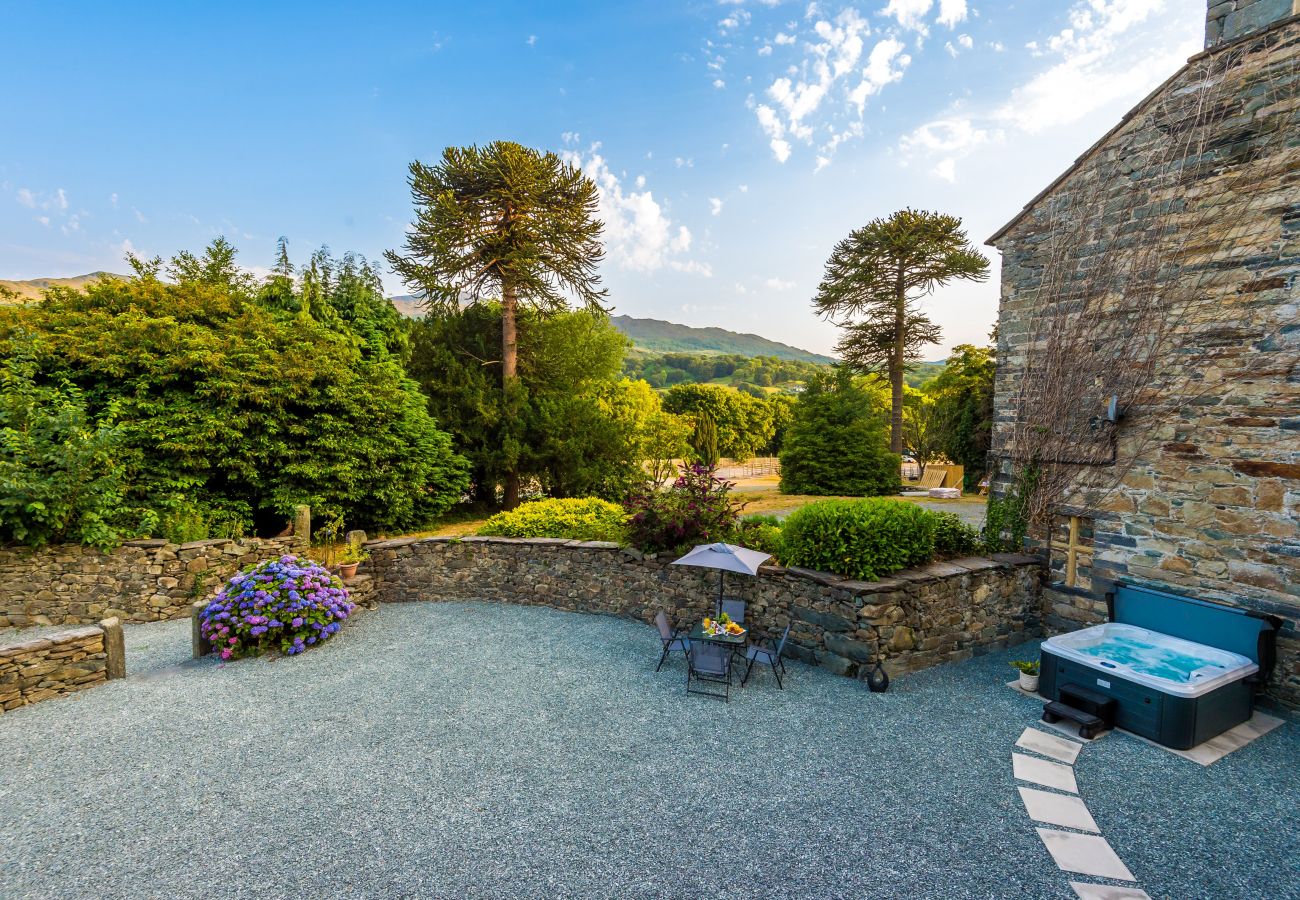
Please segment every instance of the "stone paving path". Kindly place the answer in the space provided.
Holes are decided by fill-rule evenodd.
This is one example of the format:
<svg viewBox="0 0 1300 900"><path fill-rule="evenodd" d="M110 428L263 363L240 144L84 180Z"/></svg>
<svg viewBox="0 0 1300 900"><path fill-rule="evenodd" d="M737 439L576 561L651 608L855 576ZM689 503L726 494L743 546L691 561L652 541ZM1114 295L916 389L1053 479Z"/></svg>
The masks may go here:
<svg viewBox="0 0 1300 900"><path fill-rule="evenodd" d="M1119 900L1123 898L1150 898L1146 891L1114 882L1135 882L1135 877L1099 831L1095 821L1078 792L1073 766L1083 747L1081 743L1028 727L1016 741L1016 746L1029 753L1012 751L1013 770L1016 780L1036 784L1038 788L1017 787L1026 811L1035 822L1055 827L1037 827L1036 832L1060 870L1110 880L1102 883L1070 881L1071 886L1081 900Z"/></svg>

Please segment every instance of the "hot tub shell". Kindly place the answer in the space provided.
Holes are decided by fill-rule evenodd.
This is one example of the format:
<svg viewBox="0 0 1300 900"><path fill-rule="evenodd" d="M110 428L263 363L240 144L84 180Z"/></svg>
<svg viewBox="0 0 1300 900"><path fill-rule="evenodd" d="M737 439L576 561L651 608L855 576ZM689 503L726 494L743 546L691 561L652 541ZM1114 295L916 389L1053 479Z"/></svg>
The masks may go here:
<svg viewBox="0 0 1300 900"><path fill-rule="evenodd" d="M1116 699L1116 726L1175 749L1189 749L1251 718L1256 691L1271 667L1278 619L1246 610L1133 585L1119 585L1107 596L1111 622L1047 639L1041 649L1040 693L1051 700L1061 700L1061 688L1072 684ZM1210 660L1216 665L1183 682L1152 676L1119 663L1084 654L1079 648L1093 645L1113 634L1135 637Z"/></svg>

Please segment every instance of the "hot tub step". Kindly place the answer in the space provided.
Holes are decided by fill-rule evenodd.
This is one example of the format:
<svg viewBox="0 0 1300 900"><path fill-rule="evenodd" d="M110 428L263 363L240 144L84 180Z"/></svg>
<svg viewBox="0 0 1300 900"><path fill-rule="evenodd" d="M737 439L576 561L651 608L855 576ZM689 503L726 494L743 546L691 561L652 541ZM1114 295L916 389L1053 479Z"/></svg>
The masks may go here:
<svg viewBox="0 0 1300 900"><path fill-rule="evenodd" d="M1043 721L1053 724L1061 719L1066 719L1076 722L1079 726L1079 736L1085 739L1091 739L1107 727L1103 719L1094 714L1069 705L1061 701L1053 701L1045 705L1042 717Z"/></svg>

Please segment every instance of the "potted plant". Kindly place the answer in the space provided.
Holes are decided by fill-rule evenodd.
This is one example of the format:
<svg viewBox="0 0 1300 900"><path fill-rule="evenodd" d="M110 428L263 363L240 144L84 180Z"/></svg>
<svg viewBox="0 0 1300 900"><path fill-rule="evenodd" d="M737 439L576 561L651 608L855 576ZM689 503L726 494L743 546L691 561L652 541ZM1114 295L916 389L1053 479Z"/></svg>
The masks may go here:
<svg viewBox="0 0 1300 900"><path fill-rule="evenodd" d="M1009 664L1019 671L1018 683L1021 689L1028 693L1036 693L1038 688L1040 665L1039 661L1013 661Z"/></svg>
<svg viewBox="0 0 1300 900"><path fill-rule="evenodd" d="M360 563L369 557L369 552L358 545L348 544L343 549L338 556L341 577L346 580L355 576Z"/></svg>

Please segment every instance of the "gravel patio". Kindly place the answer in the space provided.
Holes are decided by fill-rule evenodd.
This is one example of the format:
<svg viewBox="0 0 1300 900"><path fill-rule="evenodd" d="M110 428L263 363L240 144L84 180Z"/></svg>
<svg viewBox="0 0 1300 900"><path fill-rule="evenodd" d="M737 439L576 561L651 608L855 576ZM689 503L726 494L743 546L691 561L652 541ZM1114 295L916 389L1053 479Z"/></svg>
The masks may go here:
<svg viewBox="0 0 1300 900"><path fill-rule="evenodd" d="M816 669L793 663L785 692L759 672L729 705L684 694L685 667L680 655L655 674L659 643L654 628L636 622L506 605L432 603L388 606L361 614L327 645L297 658L190 662L187 621L127 628L128 679L0 716L0 897L562 896L989 897L1073 898L1072 877L1055 866L1017 795L1010 751L1041 707L1007 688L1008 660L1033 655L1032 645L897 679L884 695ZM1291 716L1284 725L1207 769L1119 733L1084 747L1075 765L1080 790L1099 827L1150 896L1229 898L1300 896L1300 728Z"/></svg>

